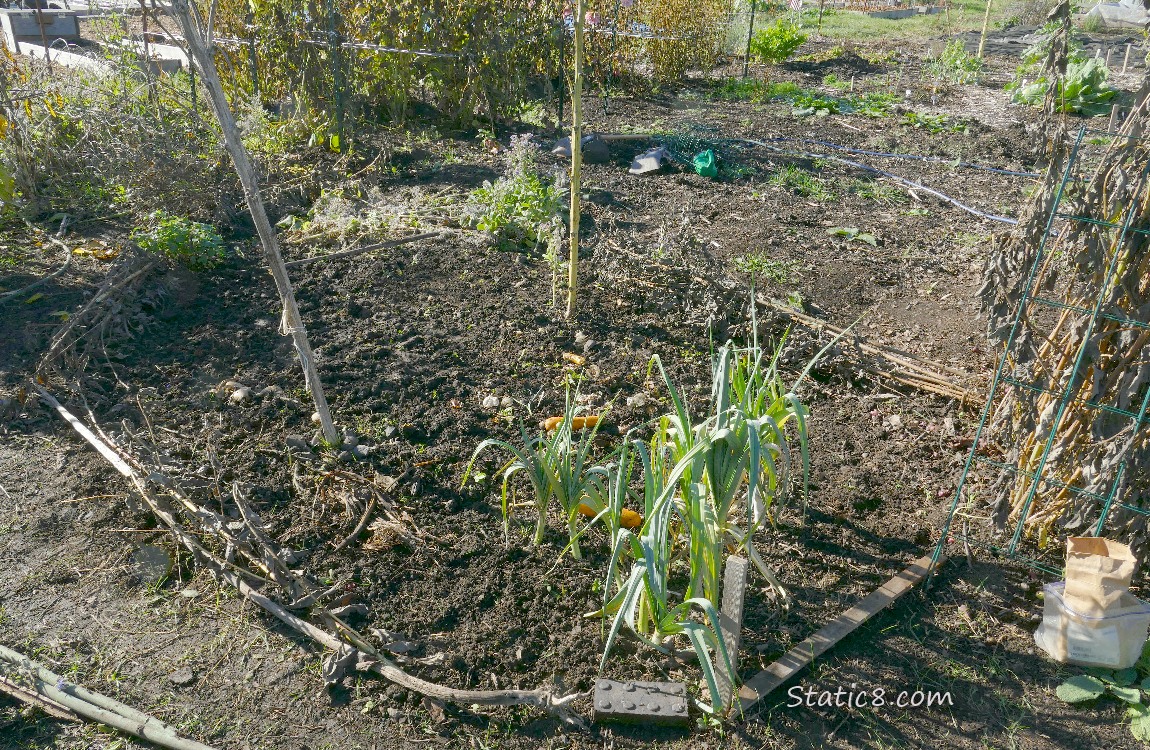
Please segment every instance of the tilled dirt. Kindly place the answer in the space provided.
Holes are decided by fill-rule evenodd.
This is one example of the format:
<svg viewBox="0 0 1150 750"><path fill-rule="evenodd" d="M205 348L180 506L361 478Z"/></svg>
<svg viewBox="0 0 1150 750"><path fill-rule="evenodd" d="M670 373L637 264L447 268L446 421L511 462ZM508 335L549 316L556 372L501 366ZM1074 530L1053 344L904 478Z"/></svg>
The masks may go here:
<svg viewBox="0 0 1150 750"><path fill-rule="evenodd" d="M232 482L246 487L271 536L298 553L298 567L369 613L352 624L394 636L415 675L459 688L531 688L558 678L570 690L589 690L601 656L600 585L609 554L601 534L586 538L581 561L558 557L565 541L554 522L543 547L530 547L526 508L505 532L496 484L459 486L465 464L481 439L515 437L517 419L530 423L560 411L570 378L621 433L667 408L665 392L647 368L657 354L699 412L709 392L709 340L748 335L749 279L736 260L760 250L782 269L758 291L870 338L967 372L966 386L978 389L992 366L973 298L990 233L1006 229L919 191L875 201L856 192L867 173L826 159L728 143L721 155L740 170L710 181L678 166L643 178L625 174L637 145L615 145L610 163L586 166L580 313L570 322L552 301L552 271L537 253L500 251L475 232L454 230L434 240L294 269L297 294L336 420L357 434L367 456L341 470L405 478L395 493L414 541L368 535L335 553L359 517L316 486L337 467L288 447L289 436L312 437L316 430L290 341L278 334L277 296L251 239L237 238L244 252L210 273L155 272L125 305L123 327L96 347L77 380L49 379L61 399L178 481L204 506L227 513ZM325 690L318 671L322 655L180 557L168 581L148 586L134 573L129 556L143 544L177 547L131 497L121 478L32 398L6 405L0 447L0 632L2 639L79 682L174 723L189 735L223 748L839 747L1133 747L1117 707L1070 708L1052 690L1070 672L1041 657L1032 646L1042 580L990 560L952 560L927 596L915 593L856 632L793 683L805 691L887 691L884 707L798 706L785 689L738 722L680 730L631 727L572 729L535 710L439 708L396 686L362 677ZM794 597L786 610L755 576L748 592L740 673L750 676L934 546L978 416L968 407L867 377L841 353L817 369L802 393L811 410L812 473L808 508L794 507L756 541ZM775 138L820 140L867 150L936 156L1023 171L1032 169L1027 112L1007 107L1003 92L971 87L937 93L915 83L904 107L967 118L967 133L936 133L860 116L792 118L788 104L712 101L702 79L672 98L587 100L593 128L605 131L698 131L831 155L834 151ZM14 399L59 322L50 313L77 307L110 265L84 257L35 302L4 307L2 397ZM381 142L395 169L380 169L376 185L384 191L467 190L498 174L502 164L474 138L459 137L424 146L420 156ZM934 163L836 154L896 173L986 212L1011 216L1029 182L1022 178ZM59 724L0 700L0 747L125 747L133 744L89 726ZM612 677L684 680L695 691L700 673L623 638L605 673ZM813 170L834 197L803 196L769 181L787 163ZM815 337L796 328L783 358L792 378L818 347ZM903 690L946 693L943 706L900 708L892 703ZM787 317L760 307L761 336L781 338ZM828 71L794 65L779 74L815 86ZM893 67L857 71L898 91ZM252 388L253 397L233 404L228 379ZM871 233L875 246L832 233L841 227ZM8 276L6 289L31 279ZM587 357L577 367L563 353Z"/></svg>

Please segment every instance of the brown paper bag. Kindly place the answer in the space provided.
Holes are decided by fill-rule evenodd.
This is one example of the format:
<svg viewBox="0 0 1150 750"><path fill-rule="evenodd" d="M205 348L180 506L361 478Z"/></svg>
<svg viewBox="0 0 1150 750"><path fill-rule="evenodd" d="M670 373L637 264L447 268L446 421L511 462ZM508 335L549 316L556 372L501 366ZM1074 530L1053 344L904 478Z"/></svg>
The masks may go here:
<svg viewBox="0 0 1150 750"><path fill-rule="evenodd" d="M1128 590L1137 562L1128 545L1097 537L1073 537L1068 539L1066 570L1065 603L1073 610L1086 616L1099 616L1118 604Z"/></svg>

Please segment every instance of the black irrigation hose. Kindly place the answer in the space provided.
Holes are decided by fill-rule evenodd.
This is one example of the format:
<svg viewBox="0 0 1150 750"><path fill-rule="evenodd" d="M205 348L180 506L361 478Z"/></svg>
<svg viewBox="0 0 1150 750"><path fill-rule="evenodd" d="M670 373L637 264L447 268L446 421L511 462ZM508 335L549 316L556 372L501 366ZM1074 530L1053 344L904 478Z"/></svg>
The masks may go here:
<svg viewBox="0 0 1150 750"><path fill-rule="evenodd" d="M784 155L815 159L822 159L836 162L886 177L913 189L920 190L934 196L976 216L1011 225L1018 225L1017 219L991 214L969 206L953 198L926 186L903 177L869 165L829 155L797 151L789 151L772 145L768 142L750 139L739 139L740 141L753 145L765 147Z"/></svg>

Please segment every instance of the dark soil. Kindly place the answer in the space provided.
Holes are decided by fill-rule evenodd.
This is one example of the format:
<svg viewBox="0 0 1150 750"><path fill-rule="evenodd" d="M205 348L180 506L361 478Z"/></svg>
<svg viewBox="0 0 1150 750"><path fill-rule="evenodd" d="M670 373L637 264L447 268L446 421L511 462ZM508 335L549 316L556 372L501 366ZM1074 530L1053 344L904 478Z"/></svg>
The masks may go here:
<svg viewBox="0 0 1150 750"><path fill-rule="evenodd" d="M529 517L519 514L505 540L497 485L459 487L465 464L482 438L514 438L517 418L532 422L562 410L565 378L576 376L593 407L614 403L608 419L622 432L666 409L665 392L646 370L657 353L699 411L709 391L709 340L748 335L748 279L737 259L761 251L779 270L758 287L768 298L800 300L809 313L887 344L963 370L976 391L993 365L973 296L995 223L899 187L880 200L860 194L872 175L836 162L723 142L726 173L711 181L679 166L638 178L625 169L642 144L615 144L611 163L587 166L580 313L570 322L552 302L552 271L536 254L498 250L474 231L295 269L293 279L333 412L370 449L367 459L343 467L364 477L405 475L397 495L421 541L330 552L358 520L313 490L330 465L289 453L287 437L316 433L294 351L278 329L278 298L252 239L236 235L242 253L211 272L153 271L121 312L123 329L48 385L77 414L91 413L112 436L181 483L197 501L226 513L233 481L247 487L273 538L301 554L300 569L369 608L357 626L399 633L413 644L408 668L423 678L462 688L534 687L559 677L569 689L590 689L601 653L598 588L609 554L602 536L588 537L581 562L562 558L558 521L542 547L529 547ZM2 303L0 435L0 639L75 680L175 724L188 735L222 748L954 747L959 748L1133 747L1116 705L1072 708L1055 699L1053 687L1074 671L1047 660L1033 645L1042 579L991 559L950 561L928 594L914 593L857 631L793 682L804 691L940 691L952 702L927 709L793 707L785 689L722 728L568 727L535 710L448 707L445 717L405 689L358 677L328 691L319 676L321 653L180 557L168 581L145 586L129 558L144 543L177 549L109 466L23 388L64 312L82 304L114 262L81 257L36 300ZM819 367L802 393L810 408L813 469L808 510L792 509L756 542L795 598L785 611L757 576L749 588L739 672L747 678L934 546L978 415L952 402L871 379L840 354ZM712 81L699 79L671 98L587 100L593 127L604 132L668 130L726 138L821 140L868 150L936 156L1018 170L1031 170L1030 112L1007 107L1004 93L974 87L941 91L858 57L858 70L795 65L780 74L812 87L829 71L875 90L911 91L902 107L962 117L968 132L928 133L887 117L794 118L787 104L711 101ZM469 189L498 174L502 163L473 136L444 137L413 150L383 134L360 145L365 166L383 154L367 178L387 193ZM1013 216L1028 180L943 164L838 154L897 173L987 212ZM61 724L0 698L0 748L111 748L135 745L94 727ZM605 672L610 677L685 680L694 692L700 673L624 639ZM53 264L58 250L22 245L23 271L0 276L4 289L19 288ZM834 197L805 196L769 180L790 163L810 171ZM810 333L795 330L784 358L792 377L820 345ZM781 337L788 321L761 307L762 336ZM218 385L234 379L258 394L236 405ZM843 226L874 234L874 246L827 232ZM276 199L279 214L293 210L315 190ZM482 407L491 395L512 399L509 416ZM338 185L338 173L316 166L315 185ZM168 679L182 667L195 675L185 686ZM788 140L780 148L835 153ZM573 367L562 354L585 354L586 365ZM297 246L288 259L315 254Z"/></svg>

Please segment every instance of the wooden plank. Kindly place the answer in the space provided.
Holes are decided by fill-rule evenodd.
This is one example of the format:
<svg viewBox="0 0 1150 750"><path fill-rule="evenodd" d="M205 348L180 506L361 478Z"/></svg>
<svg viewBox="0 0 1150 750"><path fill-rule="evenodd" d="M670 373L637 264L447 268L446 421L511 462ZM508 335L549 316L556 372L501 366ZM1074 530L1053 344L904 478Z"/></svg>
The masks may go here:
<svg viewBox="0 0 1150 750"><path fill-rule="evenodd" d="M841 614L745 683L739 690L739 708L745 713L759 701L776 689L876 614L894 602L924 579L931 565L931 556L927 555L917 560L866 597L855 606Z"/></svg>

